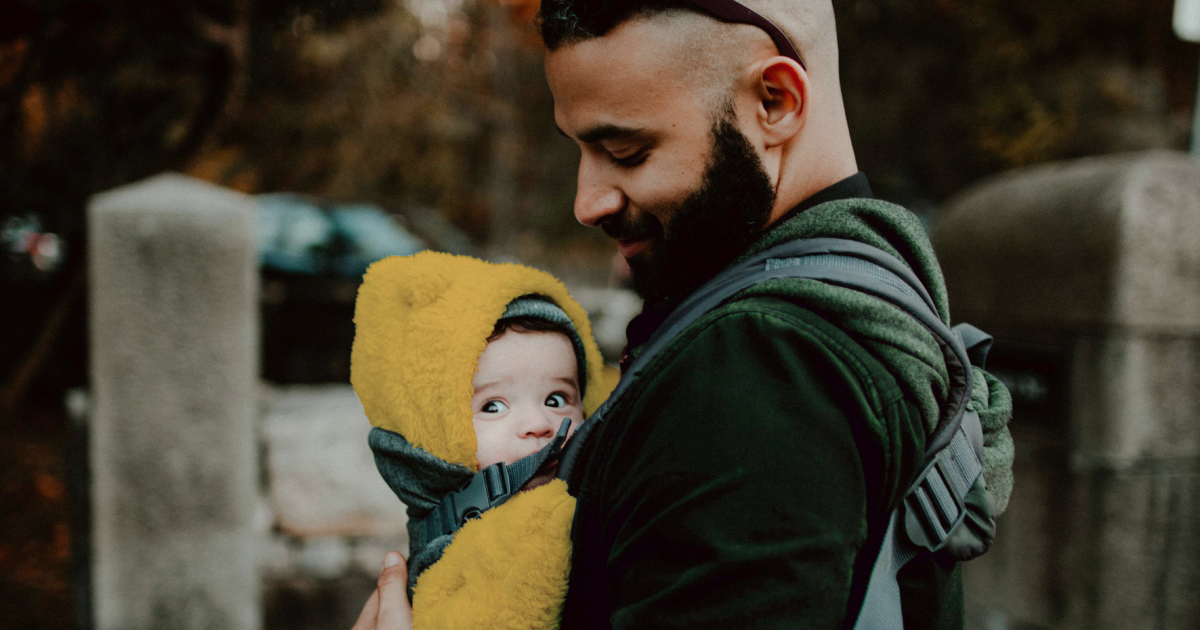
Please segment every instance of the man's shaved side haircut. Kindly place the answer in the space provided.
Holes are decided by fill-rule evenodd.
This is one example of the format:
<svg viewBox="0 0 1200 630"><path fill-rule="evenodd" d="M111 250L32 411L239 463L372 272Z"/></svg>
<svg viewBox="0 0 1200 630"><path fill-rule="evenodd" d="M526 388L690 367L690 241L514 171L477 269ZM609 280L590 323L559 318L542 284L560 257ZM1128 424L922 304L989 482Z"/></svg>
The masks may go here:
<svg viewBox="0 0 1200 630"><path fill-rule="evenodd" d="M677 61L676 67L684 78L696 88L716 120L736 120L732 97L733 85L742 75L750 59L750 54L758 47L772 47L771 40L766 33L753 26L720 22L698 11L681 8L672 8L653 12L643 12L631 16L629 20L650 19L665 23L670 27L665 29Z"/></svg>
<svg viewBox="0 0 1200 630"><path fill-rule="evenodd" d="M716 118L733 116L731 91L756 45L771 46L771 40L766 33L752 26L720 22L686 2L675 0L626 0L619 3L604 3L593 0L544 0L538 22L548 49L552 50L604 35L623 23L638 20L652 20L667 26L662 31L664 40L673 50L680 76L696 87ZM601 3L612 12L593 12ZM583 10L589 19L581 19L576 10Z"/></svg>
<svg viewBox="0 0 1200 630"><path fill-rule="evenodd" d="M754 26L722 22L687 0L543 0L536 24L549 51L597 37L602 37L623 23L635 19L670 20L672 32L684 48L680 59L686 60L685 70L702 84L724 92L730 88L747 55L758 45L774 46L766 32ZM739 0L745 5L770 20L784 32L805 61L814 89L833 96L841 104L835 17L831 0Z"/></svg>
<svg viewBox="0 0 1200 630"><path fill-rule="evenodd" d="M562 46L605 35L619 24L635 16L646 16L673 9L694 10L689 3L682 0L542 0L537 20L537 24L544 43L551 52Z"/></svg>

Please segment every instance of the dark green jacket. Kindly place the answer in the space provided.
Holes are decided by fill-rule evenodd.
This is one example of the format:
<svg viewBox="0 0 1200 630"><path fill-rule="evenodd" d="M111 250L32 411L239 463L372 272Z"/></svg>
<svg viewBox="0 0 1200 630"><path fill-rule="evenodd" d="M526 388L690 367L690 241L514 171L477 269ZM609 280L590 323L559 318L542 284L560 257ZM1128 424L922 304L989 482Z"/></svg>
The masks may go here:
<svg viewBox="0 0 1200 630"><path fill-rule="evenodd" d="M760 284L697 320L657 356L592 434L571 483L578 500L573 536L573 564L563 628L842 628L857 611L888 515L914 477L946 389L946 371L934 339L908 316L874 298L814 281L782 280ZM854 199L824 203L794 216L767 233L746 255L792 239L828 236L858 240L884 249L907 263L921 277L947 320L946 296L939 269L920 224L905 209L874 199ZM962 583L958 564L927 556L915 560L901 574L906 628L962 628ZM1006 393L990 379L982 381L974 398L984 423L990 466L986 474L989 490L1002 508L1011 487L1011 443L1007 435Z"/></svg>

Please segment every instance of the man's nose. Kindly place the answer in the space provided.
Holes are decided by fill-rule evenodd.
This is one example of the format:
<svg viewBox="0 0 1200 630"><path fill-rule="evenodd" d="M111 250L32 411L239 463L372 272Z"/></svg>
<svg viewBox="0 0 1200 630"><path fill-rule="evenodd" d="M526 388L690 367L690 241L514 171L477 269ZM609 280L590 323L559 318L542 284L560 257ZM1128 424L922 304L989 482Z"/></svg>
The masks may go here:
<svg viewBox="0 0 1200 630"><path fill-rule="evenodd" d="M580 161L577 182L577 191L574 207L574 215L581 224L594 227L605 218L621 211L626 203L623 192L605 179L594 158L589 157L585 151Z"/></svg>

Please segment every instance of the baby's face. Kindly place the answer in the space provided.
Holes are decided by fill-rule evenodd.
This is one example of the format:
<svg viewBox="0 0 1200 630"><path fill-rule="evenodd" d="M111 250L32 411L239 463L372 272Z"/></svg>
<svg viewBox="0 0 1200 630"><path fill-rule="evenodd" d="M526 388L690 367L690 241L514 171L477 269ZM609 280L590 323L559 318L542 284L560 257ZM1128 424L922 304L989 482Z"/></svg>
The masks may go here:
<svg viewBox="0 0 1200 630"><path fill-rule="evenodd" d="M480 357L478 370L475 376L472 404L478 446L477 457L481 469L499 462L510 464L541 449L553 439L564 418L571 418L573 431L584 418L579 392L576 357L572 344L565 335L552 332L521 332L510 330L490 342Z"/></svg>

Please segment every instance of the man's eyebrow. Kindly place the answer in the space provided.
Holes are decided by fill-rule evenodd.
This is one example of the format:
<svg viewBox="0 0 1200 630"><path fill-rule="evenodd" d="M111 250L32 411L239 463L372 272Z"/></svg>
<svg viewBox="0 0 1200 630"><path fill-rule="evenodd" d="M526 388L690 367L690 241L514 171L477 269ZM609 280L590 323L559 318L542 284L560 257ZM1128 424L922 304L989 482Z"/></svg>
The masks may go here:
<svg viewBox="0 0 1200 630"><path fill-rule="evenodd" d="M610 124L602 124L586 130L578 135L578 141L587 144L593 144L609 140L624 139L635 135L642 132L642 128L627 127ZM566 136L566 134L560 128L559 132Z"/></svg>

